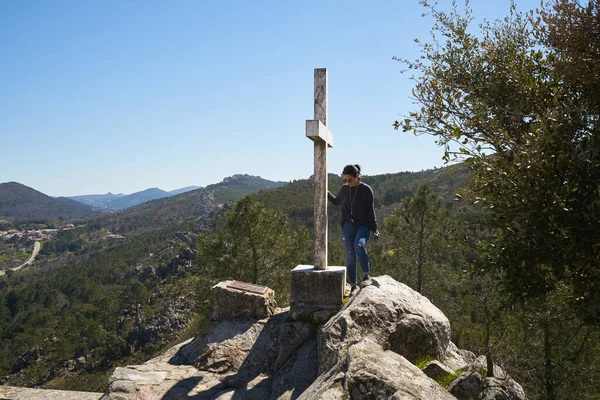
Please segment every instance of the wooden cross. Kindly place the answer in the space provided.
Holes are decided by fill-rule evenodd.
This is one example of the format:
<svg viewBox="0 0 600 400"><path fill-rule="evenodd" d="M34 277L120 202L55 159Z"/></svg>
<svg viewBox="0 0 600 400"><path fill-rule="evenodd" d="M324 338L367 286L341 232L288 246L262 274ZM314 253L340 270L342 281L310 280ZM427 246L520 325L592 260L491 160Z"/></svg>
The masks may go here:
<svg viewBox="0 0 600 400"><path fill-rule="evenodd" d="M314 217L315 239L314 268L322 270L327 269L327 193L328 187L327 164L327 147L333 147L333 134L327 129L327 70L324 68L318 68L314 70L314 120L306 120L306 136L310 139L314 141Z"/></svg>

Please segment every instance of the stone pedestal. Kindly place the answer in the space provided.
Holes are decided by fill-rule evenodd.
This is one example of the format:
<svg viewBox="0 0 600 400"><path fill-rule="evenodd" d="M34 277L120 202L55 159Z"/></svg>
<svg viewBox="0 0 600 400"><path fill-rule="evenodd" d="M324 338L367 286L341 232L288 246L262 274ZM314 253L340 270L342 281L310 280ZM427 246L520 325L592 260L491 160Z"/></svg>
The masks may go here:
<svg viewBox="0 0 600 400"><path fill-rule="evenodd" d="M273 290L269 288L235 281L224 281L212 287L211 317L215 320L230 318L255 318L260 319L272 316L277 305L274 298L275 294ZM252 290L243 290L243 285L247 285L249 289L260 288L259 293ZM238 287L235 287L236 282Z"/></svg>
<svg viewBox="0 0 600 400"><path fill-rule="evenodd" d="M346 277L346 268L338 266L330 266L324 270L316 269L311 265L299 265L291 271L291 283L290 306L292 312L299 309L306 310L339 310L343 304L343 299Z"/></svg>

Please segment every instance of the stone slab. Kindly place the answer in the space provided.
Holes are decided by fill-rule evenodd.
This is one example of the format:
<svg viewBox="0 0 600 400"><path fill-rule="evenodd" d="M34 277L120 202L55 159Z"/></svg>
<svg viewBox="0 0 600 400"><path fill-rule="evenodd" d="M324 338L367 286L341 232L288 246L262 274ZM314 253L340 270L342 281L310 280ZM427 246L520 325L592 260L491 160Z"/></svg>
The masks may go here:
<svg viewBox="0 0 600 400"><path fill-rule="evenodd" d="M129 366L131 367L117 367L109 379L109 383L116 381L120 381L124 380L136 382L134 383L138 384L142 384L157 385L164 381L166 377L167 373L164 371L154 371L144 370L140 371L139 369Z"/></svg>
<svg viewBox="0 0 600 400"><path fill-rule="evenodd" d="M259 294L264 294L268 289L268 287L263 286L249 283L235 280L230 283L229 283L227 287Z"/></svg>
<svg viewBox="0 0 600 400"><path fill-rule="evenodd" d="M38 389L26 388L22 387L0 386L0 399L21 400L45 400L49 399L58 400L99 400L104 394L102 393L74 391L58 390Z"/></svg>
<svg viewBox="0 0 600 400"><path fill-rule="evenodd" d="M346 274L346 268L338 266L331 266L324 270L316 269L310 265L299 265L291 271L291 283L290 306L292 310L296 308L331 309L339 309L343 304L343 298L345 286Z"/></svg>
<svg viewBox="0 0 600 400"><path fill-rule="evenodd" d="M253 318L260 319L272 316L276 307L276 303L274 298L275 294L273 290L268 288L261 294L229 287L235 281L224 281L212 287L211 317L215 320L230 318ZM246 285L259 286L250 284L246 283ZM244 282L237 282L239 284Z"/></svg>

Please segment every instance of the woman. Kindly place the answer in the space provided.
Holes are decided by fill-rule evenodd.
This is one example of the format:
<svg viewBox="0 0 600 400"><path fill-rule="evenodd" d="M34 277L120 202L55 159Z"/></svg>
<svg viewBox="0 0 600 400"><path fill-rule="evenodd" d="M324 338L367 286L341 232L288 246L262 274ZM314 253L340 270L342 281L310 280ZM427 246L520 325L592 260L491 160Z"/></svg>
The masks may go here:
<svg viewBox="0 0 600 400"><path fill-rule="evenodd" d="M356 289L357 281L357 271L356 267L357 257L361 265L363 273L363 281L365 285L370 284L370 267L366 244L371 231L373 233L374 239L378 241L379 235L374 208L374 196L371 187L361 181L360 166L356 164L345 166L342 172L345 184L340 189L336 197L328 191L328 200L335 205L342 205L342 236L346 257L346 265L349 282L352 287L352 292Z"/></svg>

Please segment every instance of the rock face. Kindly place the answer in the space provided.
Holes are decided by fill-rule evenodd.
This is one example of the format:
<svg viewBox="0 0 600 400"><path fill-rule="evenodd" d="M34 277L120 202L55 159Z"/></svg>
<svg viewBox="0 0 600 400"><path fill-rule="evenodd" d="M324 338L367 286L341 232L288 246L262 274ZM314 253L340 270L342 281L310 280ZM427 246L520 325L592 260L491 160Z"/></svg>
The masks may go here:
<svg viewBox="0 0 600 400"><path fill-rule="evenodd" d="M135 346L140 347L147 343L163 343L169 340L173 340L178 332L181 332L190 321L190 316L195 303L188 298L181 296L174 299L162 309L157 312L151 319L142 318L139 322L134 325L133 330L128 341Z"/></svg>
<svg viewBox="0 0 600 400"><path fill-rule="evenodd" d="M214 209L216 205L214 194L211 190L210 192L202 192L201 196L194 208L194 216L198 217L199 216L205 216L210 214Z"/></svg>
<svg viewBox="0 0 600 400"><path fill-rule="evenodd" d="M435 380L439 379L445 375L451 375L456 373L452 369L437 360L433 360L426 365L422 370L427 376Z"/></svg>
<svg viewBox="0 0 600 400"><path fill-rule="evenodd" d="M346 360L340 365L333 368L327 372L305 391L299 398L305 400L327 398L343 398L347 396L352 399L404 399L451 400L455 399L433 380L402 356L390 350L384 350L382 346L374 342L369 337L347 348Z"/></svg>
<svg viewBox="0 0 600 400"><path fill-rule="evenodd" d="M450 325L445 316L425 298L404 285L384 276L372 279L373 284L362 289L341 310L324 323L315 319L298 320L286 309L277 309L269 291L259 308L256 294L240 291L233 293L235 300L227 300L232 294L226 284L213 287L213 319L198 337L171 349L161 356L142 365L116 369L110 379L106 398L114 400L161 399L363 399L443 400L460 399L487 400L495 399L524 400L525 396L520 386L509 378L483 378L478 372L480 360L473 353L456 348L450 341ZM411 362L424 356L437 359L422 371ZM437 378L441 375L455 377L448 391L429 376Z"/></svg>
<svg viewBox="0 0 600 400"><path fill-rule="evenodd" d="M443 358L444 365L445 365L454 370L464 369L476 361L477 357L474 353L467 350L458 349L454 343L450 342L447 348Z"/></svg>
<svg viewBox="0 0 600 400"><path fill-rule="evenodd" d="M34 346L28 350L20 356L12 367L10 373L13 374L18 372L25 368L30 360L34 361L38 359L42 356L43 352L42 348L38 346Z"/></svg>
<svg viewBox="0 0 600 400"><path fill-rule="evenodd" d="M426 298L403 284L386 276L372 279L373 284L362 289L353 299L346 309L341 311L322 327L319 344L319 354L322 361L319 367L320 372L326 371L345 357L345 349L364 338L369 338L374 342L404 356L411 362L422 356L430 356L437 359L442 358L450 340L450 325L445 315Z"/></svg>
<svg viewBox="0 0 600 400"><path fill-rule="evenodd" d="M482 400L517 400L526 399L525 394L521 386L512 379L486 378L482 377L478 371L463 372L456 380L451 383L448 390L459 400L469 400L473 399Z"/></svg>
<svg viewBox="0 0 600 400"><path fill-rule="evenodd" d="M159 277L163 279L171 275L179 273L191 268L198 252L192 248L196 237L190 232L177 232L175 236L169 243L169 244L155 254L129 270L125 276L129 279L137 279L143 282L154 277ZM161 259L171 257L169 262L160 262Z"/></svg>

